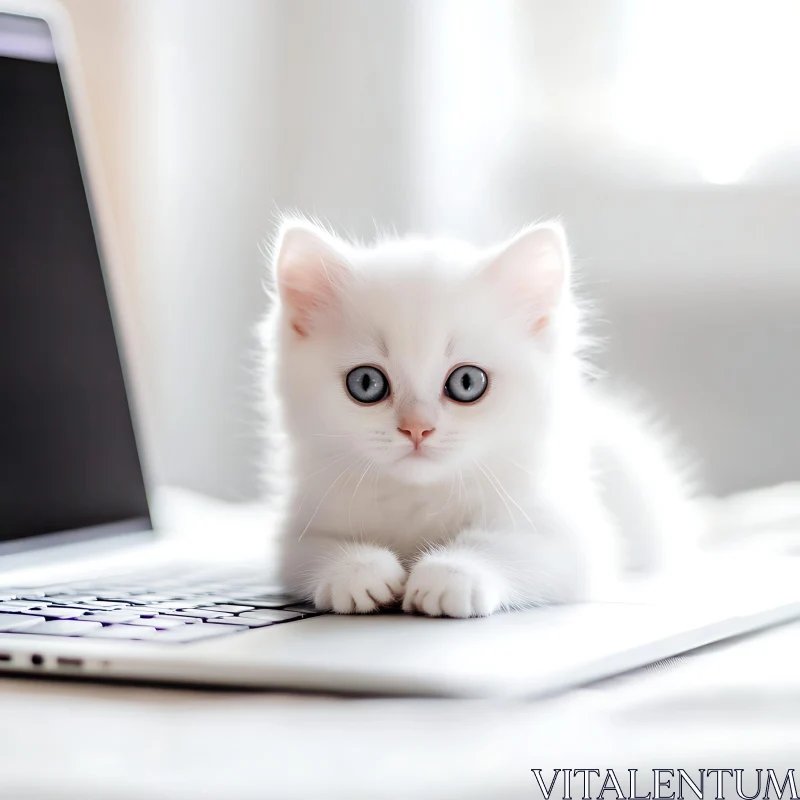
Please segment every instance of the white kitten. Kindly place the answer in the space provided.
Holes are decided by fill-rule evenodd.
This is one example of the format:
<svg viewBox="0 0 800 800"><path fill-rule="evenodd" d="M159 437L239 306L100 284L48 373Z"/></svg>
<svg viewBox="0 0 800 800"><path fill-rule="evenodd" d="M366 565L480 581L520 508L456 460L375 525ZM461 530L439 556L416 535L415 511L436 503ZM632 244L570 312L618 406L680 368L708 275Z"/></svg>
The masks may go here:
<svg viewBox="0 0 800 800"><path fill-rule="evenodd" d="M662 562L671 537L682 537L693 520L680 478L664 457L661 441L649 435L632 416L603 399L587 383L578 353L579 315L571 293L568 252L561 227L553 223L531 227L502 246L486 252L450 241L396 240L355 247L304 221L287 221L278 236L273 264L278 296L264 327L264 344L271 362L267 380L273 423L283 431L288 461L284 466L289 483L283 533L283 579L290 590L313 599L317 606L343 613L365 613L399 600L404 610L458 617L489 615L495 610L586 599L623 564L649 570Z"/></svg>

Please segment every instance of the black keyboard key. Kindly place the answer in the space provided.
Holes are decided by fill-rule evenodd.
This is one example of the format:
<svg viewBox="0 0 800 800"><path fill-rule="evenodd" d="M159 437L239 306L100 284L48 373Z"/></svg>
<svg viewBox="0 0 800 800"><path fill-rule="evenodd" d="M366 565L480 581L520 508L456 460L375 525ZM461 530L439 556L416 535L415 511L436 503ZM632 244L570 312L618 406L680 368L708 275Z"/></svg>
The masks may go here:
<svg viewBox="0 0 800 800"><path fill-rule="evenodd" d="M138 603L149 604L153 604L171 600L174 599L175 595L158 593L146 593L144 594L140 594L135 597L135 601Z"/></svg>
<svg viewBox="0 0 800 800"><path fill-rule="evenodd" d="M188 617L194 619L201 619L203 620L213 618L217 619L220 618L232 617L232 614L225 612L220 612L216 610L211 610L205 611L197 609L188 609L186 610L178 610L169 612L170 616Z"/></svg>
<svg viewBox="0 0 800 800"><path fill-rule="evenodd" d="M151 604L149 608L157 609L162 612L169 613L180 610L180 611L192 609L199 605L208 605L200 600L184 599L169 601L159 603Z"/></svg>
<svg viewBox="0 0 800 800"><path fill-rule="evenodd" d="M82 616L86 613L85 609L65 607L61 606L41 606L30 609L31 612L49 619L59 620L70 620L78 618Z"/></svg>
<svg viewBox="0 0 800 800"><path fill-rule="evenodd" d="M183 602L189 604L193 603L197 604L205 601L206 603L210 602L209 598L213 596L208 593L204 594L200 592L195 593L188 591L184 588L180 594L176 594L175 598L166 602L174 603Z"/></svg>
<svg viewBox="0 0 800 800"><path fill-rule="evenodd" d="M170 630L161 631L151 640L159 642L187 642L200 640L239 631L248 630L247 627L223 624L203 623L200 623Z"/></svg>
<svg viewBox="0 0 800 800"><path fill-rule="evenodd" d="M165 612L165 609L155 606L137 606L120 607L112 610L128 610L136 612L140 616L153 616ZM172 613L171 611L166 613Z"/></svg>
<svg viewBox="0 0 800 800"><path fill-rule="evenodd" d="M186 608L193 607L208 606L214 604L224 604L236 602L232 597L219 595L210 594L204 595L200 594L189 598L185 605Z"/></svg>
<svg viewBox="0 0 800 800"><path fill-rule="evenodd" d="M203 611L229 613L235 614L247 611L255 610L253 606L228 604L217 604L219 605L208 606L204 605L196 610Z"/></svg>
<svg viewBox="0 0 800 800"><path fill-rule="evenodd" d="M297 612L301 613L305 616L312 616L321 615L327 613L326 611L317 610L313 604L314 603L308 603L296 604L283 607L283 611Z"/></svg>
<svg viewBox="0 0 800 800"><path fill-rule="evenodd" d="M106 610L92 611L88 611L80 618L105 624L120 623L125 623L140 618L135 607L130 609L110 611Z"/></svg>
<svg viewBox="0 0 800 800"><path fill-rule="evenodd" d="M255 609L255 610L241 613L237 618L264 620L268 620L276 623L280 622L284 622L296 619L301 619L304 615L299 612L294 612L272 609Z"/></svg>
<svg viewBox="0 0 800 800"><path fill-rule="evenodd" d="M258 608L282 608L287 605L300 602L298 598L284 597L261 597L237 596L233 602L249 605Z"/></svg>
<svg viewBox="0 0 800 800"><path fill-rule="evenodd" d="M48 594L45 599L51 603L73 604L79 602L93 602L97 600L96 596L92 595L75 592L76 593L68 593Z"/></svg>
<svg viewBox="0 0 800 800"><path fill-rule="evenodd" d="M36 601L10 601L0 602L0 612L24 612L43 606L43 602L41 599Z"/></svg>
<svg viewBox="0 0 800 800"><path fill-rule="evenodd" d="M7 632L19 630L33 626L45 621L44 617L24 614L16 614L0 613L0 632Z"/></svg>
<svg viewBox="0 0 800 800"><path fill-rule="evenodd" d="M222 618L210 618L207 623L225 625L243 625L252 628L264 627L276 624L274 620L256 619L252 619L246 618L241 616L233 616Z"/></svg>
<svg viewBox="0 0 800 800"><path fill-rule="evenodd" d="M300 599L298 596L289 594L282 592L274 592L266 591L264 592L259 592L252 595L255 598L259 598L265 601L270 600L280 602L288 602L297 601Z"/></svg>
<svg viewBox="0 0 800 800"><path fill-rule="evenodd" d="M54 608L63 608L65 607L78 609L85 612L90 611L110 611L119 610L127 607L120 604L115 604L111 607L107 607L102 604L96 605L92 603L72 603L65 601L60 601L47 604Z"/></svg>
<svg viewBox="0 0 800 800"><path fill-rule="evenodd" d="M99 591L98 590L96 602L109 602L114 604L118 604L122 603L127 604L134 604L139 602L135 595L124 593L126 592L114 591L107 592Z"/></svg>
<svg viewBox="0 0 800 800"><path fill-rule="evenodd" d="M135 626L153 627L160 630L164 630L191 625L200 624L198 621L191 618L183 618L172 616L157 615L152 618L139 618L128 623Z"/></svg>
<svg viewBox="0 0 800 800"><path fill-rule="evenodd" d="M17 632L29 634L44 635L67 636L84 636L90 633L97 631L102 628L101 624L97 622L93 622L77 620L48 620L32 627L23 629Z"/></svg>

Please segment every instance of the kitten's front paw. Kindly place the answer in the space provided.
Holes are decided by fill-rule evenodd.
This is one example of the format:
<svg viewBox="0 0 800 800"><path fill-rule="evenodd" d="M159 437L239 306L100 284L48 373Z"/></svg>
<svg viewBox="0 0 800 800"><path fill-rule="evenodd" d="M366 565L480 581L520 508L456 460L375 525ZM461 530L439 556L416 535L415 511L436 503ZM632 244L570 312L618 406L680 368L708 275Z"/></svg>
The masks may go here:
<svg viewBox="0 0 800 800"><path fill-rule="evenodd" d="M461 618L490 615L500 608L504 599L504 581L493 566L484 562L475 554L455 553L426 556L412 568L406 587L402 610L409 612L415 611L431 616L445 616Z"/></svg>
<svg viewBox="0 0 800 800"><path fill-rule="evenodd" d="M401 596L407 576L405 570L391 551L382 548L354 546L345 556L328 566L320 580L314 599L315 605L319 610L331 610L342 614L375 612L380 606L389 605Z"/></svg>

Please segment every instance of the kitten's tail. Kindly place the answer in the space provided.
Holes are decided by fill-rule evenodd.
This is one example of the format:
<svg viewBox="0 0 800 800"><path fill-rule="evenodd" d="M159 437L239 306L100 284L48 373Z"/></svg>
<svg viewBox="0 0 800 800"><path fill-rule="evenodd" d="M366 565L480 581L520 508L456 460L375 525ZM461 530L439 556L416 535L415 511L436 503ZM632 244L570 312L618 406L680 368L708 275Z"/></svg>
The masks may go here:
<svg viewBox="0 0 800 800"><path fill-rule="evenodd" d="M601 458L602 485L607 506L615 517L626 540L629 570L649 572L660 566L681 562L697 550L714 551L742 548L752 553L761 552L777 555L800 555L800 482L743 492L720 498L701 494L692 461L675 439L640 402L632 401L630 394L617 395L612 399L597 396L598 454Z"/></svg>
<svg viewBox="0 0 800 800"><path fill-rule="evenodd" d="M647 413L645 404L633 398L630 392L617 392L612 396L596 391L594 407L595 467L605 506L623 537L626 570L649 573L682 562L706 535L708 513L706 505L698 503L693 463L654 414Z"/></svg>
<svg viewBox="0 0 800 800"><path fill-rule="evenodd" d="M710 549L732 549L744 545L751 551L765 552L775 555L800 555L800 483L796 482L737 493L726 497L699 497L695 502L703 521L702 547Z"/></svg>

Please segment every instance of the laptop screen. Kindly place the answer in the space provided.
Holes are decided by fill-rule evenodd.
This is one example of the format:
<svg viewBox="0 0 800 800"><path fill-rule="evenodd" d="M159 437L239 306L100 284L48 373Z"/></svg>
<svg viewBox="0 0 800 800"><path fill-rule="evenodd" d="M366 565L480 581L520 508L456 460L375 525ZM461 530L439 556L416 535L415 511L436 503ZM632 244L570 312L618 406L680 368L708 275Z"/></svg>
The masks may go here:
<svg viewBox="0 0 800 800"><path fill-rule="evenodd" d="M46 22L0 13L0 552L43 543L42 538L71 531L73 538L149 529L148 505L99 254L62 81Z"/></svg>

